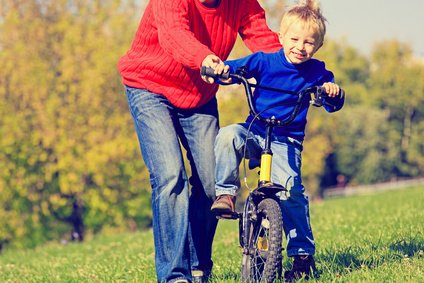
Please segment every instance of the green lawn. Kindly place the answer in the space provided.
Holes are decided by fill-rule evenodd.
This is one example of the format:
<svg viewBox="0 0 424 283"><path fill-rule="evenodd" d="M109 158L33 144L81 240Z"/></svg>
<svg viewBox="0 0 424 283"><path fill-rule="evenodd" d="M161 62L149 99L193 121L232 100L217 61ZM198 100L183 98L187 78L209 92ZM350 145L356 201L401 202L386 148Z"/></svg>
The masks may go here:
<svg viewBox="0 0 424 283"><path fill-rule="evenodd" d="M333 199L311 204L311 217L317 248L316 258L319 275L317 282L424 282L424 187L413 188L345 198ZM125 234L110 236L99 236L82 244L73 244L63 245L56 243L41 246L32 250L6 250L0 257L0 282L155 282L153 239L151 230L132 234ZM214 243L214 276L212 282L239 282L241 253L238 243L237 221L220 221ZM285 256L284 267L290 267L290 261Z"/></svg>

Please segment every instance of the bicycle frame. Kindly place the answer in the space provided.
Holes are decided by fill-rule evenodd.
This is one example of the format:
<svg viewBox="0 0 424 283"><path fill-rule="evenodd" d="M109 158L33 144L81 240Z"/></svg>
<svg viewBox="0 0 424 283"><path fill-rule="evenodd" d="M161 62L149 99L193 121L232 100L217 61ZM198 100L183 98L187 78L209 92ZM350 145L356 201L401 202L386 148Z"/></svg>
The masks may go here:
<svg viewBox="0 0 424 283"><path fill-rule="evenodd" d="M287 192L286 188L279 184L275 184L271 182L271 176L273 153L271 148L273 128L286 126L294 120L302 107L303 100L306 95L310 95L311 99L310 103L315 106L319 107L324 105L336 107L327 103L324 98L325 90L323 87L316 86L308 88L298 93L291 91L261 86L249 83L245 76L245 70L240 69L234 74L214 74L214 70L210 68L202 68L201 74L212 77L216 79L226 79L231 78L237 82L243 84L251 114L257 119L265 123L266 127L265 140L265 144L261 153L258 186L249 193L244 205L243 212L228 216L231 219L239 219L239 242L242 249L242 282L273 281L276 275L281 269L282 245L282 213L281 213L279 193ZM262 117L255 108L252 98L252 87L259 88L296 95L298 96L293 110L285 120L278 120L274 116L267 118ZM341 89L340 97L344 98L344 93Z"/></svg>
<svg viewBox="0 0 424 283"><path fill-rule="evenodd" d="M234 74L230 74L229 77L237 80L244 86L246 95L251 113L253 114L255 118L266 122L266 126L265 145L261 153L258 186L252 193L254 192L267 195L267 196L274 195L279 192L288 190L282 186L271 182L272 157L273 155L271 147L273 127L282 127L291 123L296 117L301 107L301 104L306 94L317 91L317 87L309 88L299 93L297 93L290 91L260 86L249 83L247 79L244 76L244 70L238 70L238 72ZM288 118L284 120L278 120L274 117L268 118L262 118L254 106L252 99L253 96L251 86L282 92L283 91L292 94L297 94L298 96L294 109Z"/></svg>
<svg viewBox="0 0 424 283"><path fill-rule="evenodd" d="M226 79L230 78L243 85L251 114L257 119L266 122L266 128L265 145L262 151L261 156L259 174L258 187L251 192L250 195L271 197L280 192L288 190L280 185L271 182L272 155L271 144L273 128L276 127L283 127L291 123L296 117L300 110L302 102L306 95L311 95L311 99L310 103L314 106L319 107L325 105L331 107L336 107L333 105L325 102L323 98L325 95L325 88L318 86L314 86L303 90L299 92L295 92L290 90L278 89L249 83L246 77L246 71L244 67L240 68L233 74L227 73L219 74L215 74L213 68L202 67L201 71L201 75L209 76L218 79ZM252 100L253 95L252 91L252 87L264 89L298 96L293 110L285 120L279 120L274 117L264 118L257 111ZM340 97L344 98L344 92L340 89ZM230 218L238 218L242 216L238 214Z"/></svg>

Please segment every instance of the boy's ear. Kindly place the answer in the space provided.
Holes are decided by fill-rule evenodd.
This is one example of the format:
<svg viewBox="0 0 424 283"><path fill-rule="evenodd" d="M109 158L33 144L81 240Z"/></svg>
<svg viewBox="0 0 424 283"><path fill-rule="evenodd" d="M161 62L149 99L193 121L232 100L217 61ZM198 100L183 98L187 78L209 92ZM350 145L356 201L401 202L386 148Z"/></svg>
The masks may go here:
<svg viewBox="0 0 424 283"><path fill-rule="evenodd" d="M283 44L283 34L280 32L278 32L279 41L282 46Z"/></svg>
<svg viewBox="0 0 424 283"><path fill-rule="evenodd" d="M323 45L324 42L322 41L319 46L318 45L316 49L315 52L319 50Z"/></svg>

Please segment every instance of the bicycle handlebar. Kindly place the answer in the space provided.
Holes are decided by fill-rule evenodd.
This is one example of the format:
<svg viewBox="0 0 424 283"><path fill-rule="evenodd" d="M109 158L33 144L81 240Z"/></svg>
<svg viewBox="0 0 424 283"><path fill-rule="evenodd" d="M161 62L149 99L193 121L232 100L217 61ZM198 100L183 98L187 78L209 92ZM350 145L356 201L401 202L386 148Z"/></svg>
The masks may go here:
<svg viewBox="0 0 424 283"><path fill-rule="evenodd" d="M214 69L210 67L206 67L204 65L201 69L201 74L202 76L206 76L211 77L215 79L229 79L230 77L230 73L228 72L220 74L216 74L214 73Z"/></svg>
<svg viewBox="0 0 424 283"><path fill-rule="evenodd" d="M222 79L226 80L230 78L243 85L245 89L249 107L252 114L258 119L279 127L287 125L293 121L297 115L301 107L301 104L305 95L309 94L311 95L311 99L310 103L314 106L319 107L326 105L326 106L336 108L336 106L329 103L324 99L329 97L324 87L320 86L315 86L307 88L299 92L294 92L289 90L267 87L249 83L245 75L245 69L237 70L235 74L227 72L222 74L215 74L213 68L207 67L202 67L201 72L201 76L208 76L217 79ZM284 120L279 120L274 117L266 118L260 116L255 107L252 100L253 95L252 92L251 87L260 88L268 90L296 95L298 96L295 106L289 117ZM345 93L341 88L339 94L339 99L344 99Z"/></svg>

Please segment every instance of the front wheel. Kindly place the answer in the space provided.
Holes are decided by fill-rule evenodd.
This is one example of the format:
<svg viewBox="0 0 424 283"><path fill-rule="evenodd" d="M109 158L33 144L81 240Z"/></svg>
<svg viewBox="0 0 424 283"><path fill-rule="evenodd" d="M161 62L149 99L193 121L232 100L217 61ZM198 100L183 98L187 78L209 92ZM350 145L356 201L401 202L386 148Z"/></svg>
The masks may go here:
<svg viewBox="0 0 424 283"><path fill-rule="evenodd" d="M246 283L255 282L273 282L279 272L281 267L282 247L282 216L280 207L277 201L270 198L265 198L259 204L256 212L248 216L243 216L250 218L245 220L243 230L247 232L242 261L242 282Z"/></svg>

